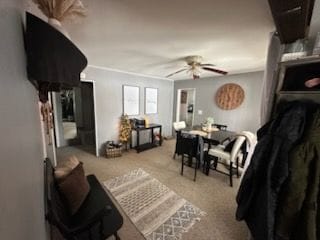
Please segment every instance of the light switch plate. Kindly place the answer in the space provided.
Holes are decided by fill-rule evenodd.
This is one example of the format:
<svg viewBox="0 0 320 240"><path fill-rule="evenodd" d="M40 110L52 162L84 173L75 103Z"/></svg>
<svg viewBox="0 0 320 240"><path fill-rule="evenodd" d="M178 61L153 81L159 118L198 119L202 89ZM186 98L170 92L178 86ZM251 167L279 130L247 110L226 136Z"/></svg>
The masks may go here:
<svg viewBox="0 0 320 240"><path fill-rule="evenodd" d="M198 115L202 115L203 113L203 111L202 110L198 110Z"/></svg>

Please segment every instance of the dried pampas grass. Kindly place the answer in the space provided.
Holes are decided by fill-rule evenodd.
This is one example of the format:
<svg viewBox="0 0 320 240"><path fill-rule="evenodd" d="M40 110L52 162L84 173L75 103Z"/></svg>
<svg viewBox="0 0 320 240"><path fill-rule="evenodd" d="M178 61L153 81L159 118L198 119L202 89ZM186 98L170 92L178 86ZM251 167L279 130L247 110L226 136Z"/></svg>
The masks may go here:
<svg viewBox="0 0 320 240"><path fill-rule="evenodd" d="M33 0L34 3L38 5L38 7L48 18L52 18L56 19L61 22L67 20L77 20L77 19L85 16L86 14L86 10L80 0Z"/></svg>

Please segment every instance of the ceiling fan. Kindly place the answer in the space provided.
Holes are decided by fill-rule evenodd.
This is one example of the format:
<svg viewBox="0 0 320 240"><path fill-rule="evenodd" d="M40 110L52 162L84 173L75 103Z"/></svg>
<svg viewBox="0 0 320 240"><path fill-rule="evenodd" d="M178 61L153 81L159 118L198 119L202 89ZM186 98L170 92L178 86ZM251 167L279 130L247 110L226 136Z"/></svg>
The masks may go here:
<svg viewBox="0 0 320 240"><path fill-rule="evenodd" d="M208 71L224 75L228 74L228 72L214 68L212 68L216 65L210 64L203 64L201 63L203 59L201 56L189 56L185 58L184 59L188 65L184 68L166 76L168 78L178 73L186 71L186 72L191 74L194 80L199 79L201 74L202 70Z"/></svg>

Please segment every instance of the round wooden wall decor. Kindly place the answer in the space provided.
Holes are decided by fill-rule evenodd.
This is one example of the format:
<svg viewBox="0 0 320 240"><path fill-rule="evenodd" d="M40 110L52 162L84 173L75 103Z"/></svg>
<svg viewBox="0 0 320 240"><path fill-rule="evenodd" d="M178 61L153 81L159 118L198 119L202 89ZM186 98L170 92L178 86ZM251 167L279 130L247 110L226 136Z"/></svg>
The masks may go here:
<svg viewBox="0 0 320 240"><path fill-rule="evenodd" d="M218 106L222 109L226 110L230 110L235 109L241 105L244 99L245 95L244 91L241 86L237 85L239 84L229 83L231 84L226 84L220 87L217 92L216 95L215 99Z"/></svg>

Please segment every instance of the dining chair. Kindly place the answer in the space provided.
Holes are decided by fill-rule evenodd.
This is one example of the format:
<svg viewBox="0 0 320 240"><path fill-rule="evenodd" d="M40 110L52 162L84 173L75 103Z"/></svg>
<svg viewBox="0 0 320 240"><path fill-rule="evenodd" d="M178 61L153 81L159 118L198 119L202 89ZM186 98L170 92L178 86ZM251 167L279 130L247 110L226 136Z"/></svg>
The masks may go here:
<svg viewBox="0 0 320 240"><path fill-rule="evenodd" d="M212 169L218 172L229 176L230 181L230 185L232 188L233 184L233 181L234 169L238 178L240 176L239 171L239 155L241 152L241 148L245 141L246 141L246 137L242 135L239 135L235 140L232 147L231 152L227 151L226 148L222 148L219 146L214 147L208 150L208 158L206 161L206 172L208 176L210 169ZM218 163L228 167L228 173L225 172L218 169L217 168ZM213 159L213 168L211 168L211 163Z"/></svg>
<svg viewBox="0 0 320 240"><path fill-rule="evenodd" d="M181 152L180 148L182 148L181 142L180 138L181 140L181 133L182 135L181 129L180 131L176 131L176 139L175 148L173 156L173 158L174 160L177 154L179 157L179 152Z"/></svg>
<svg viewBox="0 0 320 240"><path fill-rule="evenodd" d="M241 174L241 177L243 177L243 175L246 170L250 164L251 159L255 149L257 142L257 135L251 132L247 131L243 131L241 134L245 136L246 136L246 152L244 152L244 156L243 157L239 159L241 163L239 167L239 170ZM241 179L240 180L241 182Z"/></svg>
<svg viewBox="0 0 320 240"><path fill-rule="evenodd" d="M180 131L186 128L186 122L185 121L181 121L179 122L175 122L173 123L173 127L175 130L176 131Z"/></svg>
<svg viewBox="0 0 320 240"><path fill-rule="evenodd" d="M251 150L251 148L254 148L257 142L257 136L253 133L249 131L242 131L241 133L246 139L245 141L240 148L240 151L238 157L239 163L239 167L238 171L240 172L241 176L245 170L245 165L248 164L247 161L248 155ZM233 146L235 142L235 138L234 140L230 139L226 139L222 144L217 145L217 147L224 149L224 151L231 152Z"/></svg>
<svg viewBox="0 0 320 240"><path fill-rule="evenodd" d="M181 163L181 175L183 175L185 165L194 168L194 179L192 180L196 181L197 171L197 170L203 162L204 153L203 149L204 145L203 139L201 136L184 133L182 135L180 132L179 136L180 135L178 139L178 150L177 154L181 155L182 156ZM187 157L187 159L184 158Z"/></svg>
<svg viewBox="0 0 320 240"><path fill-rule="evenodd" d="M173 127L176 133L176 138L178 141L178 135L179 131L181 134L181 130L182 130L186 128L186 123L185 121L181 121L179 122L175 122L173 123ZM173 159L175 159L177 152L177 140L176 143L176 147L173 155Z"/></svg>
<svg viewBox="0 0 320 240"><path fill-rule="evenodd" d="M246 151L243 151L243 156L241 160L240 168L241 172L242 172L247 159L248 153L249 152L251 148L255 146L257 142L257 136L253 133L249 131L242 131L241 134L242 135L246 137Z"/></svg>
<svg viewBox="0 0 320 240"><path fill-rule="evenodd" d="M227 129L227 125L215 124L212 125L222 131L226 131Z"/></svg>

